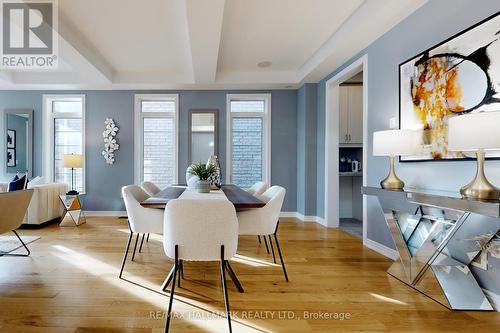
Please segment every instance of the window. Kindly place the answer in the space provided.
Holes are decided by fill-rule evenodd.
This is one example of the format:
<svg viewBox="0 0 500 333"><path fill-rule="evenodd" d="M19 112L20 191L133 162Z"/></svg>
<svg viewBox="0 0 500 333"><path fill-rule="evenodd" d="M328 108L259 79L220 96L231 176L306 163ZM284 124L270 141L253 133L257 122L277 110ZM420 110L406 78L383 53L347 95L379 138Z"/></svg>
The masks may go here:
<svg viewBox="0 0 500 333"><path fill-rule="evenodd" d="M227 146L227 181L242 187L249 187L258 181L270 182L270 110L271 94L249 94L241 95L229 94L227 97L227 131L228 135Z"/></svg>
<svg viewBox="0 0 500 333"><path fill-rule="evenodd" d="M135 141L136 145L135 154L135 179L138 184L144 181L151 181L161 188L166 187L177 182L177 158L178 154L177 141L177 131L178 95L161 95L159 94L147 95L135 95Z"/></svg>
<svg viewBox="0 0 500 333"><path fill-rule="evenodd" d="M50 157L45 160L44 171L45 177L51 181L68 184L69 189L71 186L72 176L71 169L64 168L62 163L64 154L79 154L83 155L83 168L74 170L74 189L80 192L85 192L85 154L84 141L85 125L84 121L85 117L85 95L43 95L44 119L44 156Z"/></svg>

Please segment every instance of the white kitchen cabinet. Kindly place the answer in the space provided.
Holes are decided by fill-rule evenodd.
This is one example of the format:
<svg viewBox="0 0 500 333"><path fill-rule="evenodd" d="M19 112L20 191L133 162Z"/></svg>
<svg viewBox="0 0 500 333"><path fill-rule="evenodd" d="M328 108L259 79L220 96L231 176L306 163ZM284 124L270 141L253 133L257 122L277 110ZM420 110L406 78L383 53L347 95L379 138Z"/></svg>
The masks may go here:
<svg viewBox="0 0 500 333"><path fill-rule="evenodd" d="M363 89L362 85L340 85L340 107L339 126L340 130L339 135L339 143L344 144L363 144Z"/></svg>

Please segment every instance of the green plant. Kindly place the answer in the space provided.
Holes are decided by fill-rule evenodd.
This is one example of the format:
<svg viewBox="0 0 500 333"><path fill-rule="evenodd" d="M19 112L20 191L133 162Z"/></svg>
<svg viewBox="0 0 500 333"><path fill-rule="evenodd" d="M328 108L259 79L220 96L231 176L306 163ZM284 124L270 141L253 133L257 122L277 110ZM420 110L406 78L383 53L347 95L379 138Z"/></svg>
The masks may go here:
<svg viewBox="0 0 500 333"><path fill-rule="evenodd" d="M217 172L217 169L215 165L211 164L206 165L206 164L199 162L201 163L196 163L192 165L191 166L189 170L190 173L197 176L200 180L205 181L207 180Z"/></svg>

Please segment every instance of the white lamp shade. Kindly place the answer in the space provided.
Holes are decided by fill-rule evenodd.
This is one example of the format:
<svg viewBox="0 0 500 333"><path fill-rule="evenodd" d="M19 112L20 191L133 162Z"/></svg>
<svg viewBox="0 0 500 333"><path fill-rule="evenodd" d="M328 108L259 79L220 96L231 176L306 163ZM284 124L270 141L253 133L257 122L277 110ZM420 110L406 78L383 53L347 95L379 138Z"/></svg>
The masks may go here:
<svg viewBox="0 0 500 333"><path fill-rule="evenodd" d="M83 166L83 156L79 154L64 154L63 157L63 167L66 168L82 168Z"/></svg>
<svg viewBox="0 0 500 333"><path fill-rule="evenodd" d="M453 117L448 120L448 150L455 151L473 152L480 149L489 150L500 150L500 112L496 111L492 112L484 112L472 113Z"/></svg>
<svg viewBox="0 0 500 333"><path fill-rule="evenodd" d="M418 152L422 145L422 131L402 129L398 129L394 130L387 130L374 132L373 137L373 156L407 156L414 155Z"/></svg>

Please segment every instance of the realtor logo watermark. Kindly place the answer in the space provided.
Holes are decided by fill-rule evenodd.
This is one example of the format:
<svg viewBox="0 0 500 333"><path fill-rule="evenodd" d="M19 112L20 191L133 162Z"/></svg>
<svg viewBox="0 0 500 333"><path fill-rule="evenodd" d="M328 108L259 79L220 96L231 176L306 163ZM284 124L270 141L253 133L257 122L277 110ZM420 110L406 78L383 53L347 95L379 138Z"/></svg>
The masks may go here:
<svg viewBox="0 0 500 333"><path fill-rule="evenodd" d="M29 1L15 0L0 0L1 8L1 59L0 68L5 69L28 70L42 70L55 69L58 64L58 50L57 25L58 21L57 0L33 0Z"/></svg>

